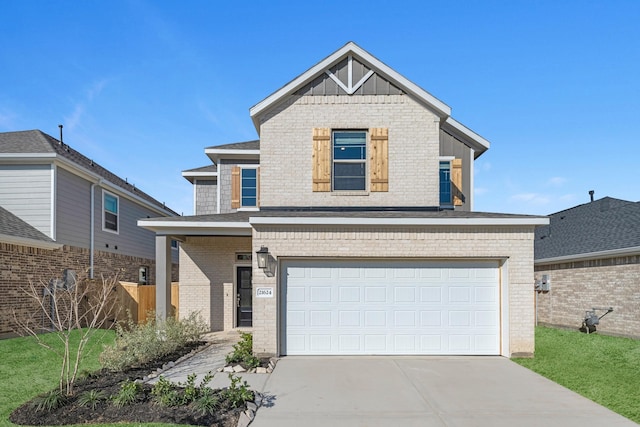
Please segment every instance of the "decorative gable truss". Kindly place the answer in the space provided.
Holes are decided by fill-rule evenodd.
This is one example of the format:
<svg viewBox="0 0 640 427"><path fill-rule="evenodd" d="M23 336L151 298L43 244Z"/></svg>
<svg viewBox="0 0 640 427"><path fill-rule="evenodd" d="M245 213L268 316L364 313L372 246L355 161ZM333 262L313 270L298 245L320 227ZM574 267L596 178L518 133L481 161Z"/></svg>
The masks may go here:
<svg viewBox="0 0 640 427"><path fill-rule="evenodd" d="M400 89L373 69L363 63L351 55L345 58L333 66L325 70L325 72L297 91L295 95L310 95L314 96L333 95L399 95L405 93Z"/></svg>
<svg viewBox="0 0 640 427"><path fill-rule="evenodd" d="M332 189L332 142L331 138L332 132L330 128L313 128L312 176L312 190L315 192L330 192ZM368 151L369 153L369 163L367 168L369 172L369 191L374 192L388 192L388 128L370 128L369 133Z"/></svg>

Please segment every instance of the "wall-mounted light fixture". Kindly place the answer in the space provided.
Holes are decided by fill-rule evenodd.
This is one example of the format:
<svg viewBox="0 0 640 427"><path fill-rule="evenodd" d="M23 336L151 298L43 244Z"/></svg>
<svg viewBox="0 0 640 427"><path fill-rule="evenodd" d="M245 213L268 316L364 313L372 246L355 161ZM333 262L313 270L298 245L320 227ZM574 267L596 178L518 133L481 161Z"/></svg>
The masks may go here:
<svg viewBox="0 0 640 427"><path fill-rule="evenodd" d="M263 269L266 276L273 277L275 273L276 267L276 261L269 252L267 247L261 246L260 250L256 251L256 257L258 268Z"/></svg>

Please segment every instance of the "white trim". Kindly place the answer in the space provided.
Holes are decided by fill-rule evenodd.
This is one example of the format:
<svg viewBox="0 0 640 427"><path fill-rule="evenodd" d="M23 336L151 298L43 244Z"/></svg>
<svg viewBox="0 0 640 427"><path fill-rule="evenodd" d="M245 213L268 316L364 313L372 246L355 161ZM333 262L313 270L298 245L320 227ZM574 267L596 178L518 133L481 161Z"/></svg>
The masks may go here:
<svg viewBox="0 0 640 427"><path fill-rule="evenodd" d="M470 159L469 176L470 182L469 180L470 186L468 205L470 211L474 211L475 196L475 192L474 165L474 160L475 150L469 147Z"/></svg>
<svg viewBox="0 0 640 427"><path fill-rule="evenodd" d="M27 159L55 159L58 155L55 153L0 153L0 159L18 160Z"/></svg>
<svg viewBox="0 0 640 427"><path fill-rule="evenodd" d="M38 248L43 249L53 250L62 248L63 244L58 243L54 242L47 242L34 239L26 238L17 236L13 236L4 234L0 234L0 241L5 243Z"/></svg>
<svg viewBox="0 0 640 427"><path fill-rule="evenodd" d="M182 176L185 177L216 177L218 176L218 172L182 172Z"/></svg>
<svg viewBox="0 0 640 427"><path fill-rule="evenodd" d="M345 45L266 98L257 104L250 108L250 115L256 129L260 134L260 127L259 116L288 95L294 92L314 78L347 56L355 55L377 72L420 100L433 110L442 118L448 117L451 113L450 107L398 73L354 43L350 42Z"/></svg>
<svg viewBox="0 0 640 427"><path fill-rule="evenodd" d="M192 221L159 221L139 220L137 223L138 226L154 232L158 235L183 235L204 236L213 235L236 236L252 236L252 228L250 224L246 222L212 222Z"/></svg>
<svg viewBox="0 0 640 427"><path fill-rule="evenodd" d="M455 156L439 156L439 161L451 161L455 159Z"/></svg>
<svg viewBox="0 0 640 427"><path fill-rule="evenodd" d="M51 165L51 191L50 210L51 208L50 217L50 233L49 237L53 240L57 240L57 199L56 195L57 187L57 167L53 162Z"/></svg>
<svg viewBox="0 0 640 427"><path fill-rule="evenodd" d="M500 314L501 318L501 355L508 357L511 357L510 341L510 319L509 290L510 286L509 279L509 260L505 259L503 264L498 266L498 271L500 275L499 280L499 284L501 288Z"/></svg>
<svg viewBox="0 0 640 427"><path fill-rule="evenodd" d="M634 255L640 253L640 246L608 250L586 253L539 259L534 261L534 265L549 264L568 261L580 261L603 258L623 256Z"/></svg>
<svg viewBox="0 0 640 427"><path fill-rule="evenodd" d="M261 168L259 164L248 164L246 165L242 164L238 164L235 166L240 168L240 207L235 210L240 211L259 211L259 199L258 195L259 189L259 175L256 171L256 206L242 206L242 197L243 199L242 191L243 187L242 186L242 174L244 169L257 169Z"/></svg>
<svg viewBox="0 0 640 427"><path fill-rule="evenodd" d="M249 217L249 224L266 225L375 225L406 226L446 226L450 225L461 226L496 226L525 225L536 226L549 224L549 219L544 217L520 218L412 218L408 217L402 218L382 218L360 217L305 217L294 216L290 217Z"/></svg>
<svg viewBox="0 0 640 427"><path fill-rule="evenodd" d="M241 208L237 208L237 211L260 211L259 207L239 207Z"/></svg>
<svg viewBox="0 0 640 427"><path fill-rule="evenodd" d="M114 234L119 234L120 229L120 225L121 205L119 200L119 196L108 191L102 188L102 202L101 206L102 216L102 231L107 232ZM117 209L116 216L116 230L113 230L105 228L105 195L109 195L116 198Z"/></svg>

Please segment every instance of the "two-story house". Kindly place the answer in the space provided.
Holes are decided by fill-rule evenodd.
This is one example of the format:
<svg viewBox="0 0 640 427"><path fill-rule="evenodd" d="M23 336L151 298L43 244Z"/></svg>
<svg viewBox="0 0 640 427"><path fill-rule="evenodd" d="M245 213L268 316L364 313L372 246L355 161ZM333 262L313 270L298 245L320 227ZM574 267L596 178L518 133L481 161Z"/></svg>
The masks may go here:
<svg viewBox="0 0 640 427"><path fill-rule="evenodd" d="M451 108L353 43L348 43L249 109L260 140L205 148L212 165L186 171L182 175L193 183L195 216L139 221L140 226L155 231L158 257L168 252L170 238L180 239L180 315L199 310L214 331L251 326L255 353L266 355L350 355L369 354L530 355L534 352L533 237L535 226L548 223L545 217L473 212L473 162L489 148L489 142L451 117ZM168 282L159 280L157 302L161 313L169 305Z"/></svg>
<svg viewBox="0 0 640 427"><path fill-rule="evenodd" d="M99 278L103 275L109 276L117 272L121 280L135 282L152 283L155 272L155 234L136 225L139 219L154 217L174 217L178 214L124 179L117 176L63 142L37 130L0 133L0 291L2 295L0 314L0 335L12 331L14 309L19 316L29 315L35 311L34 303L20 290L31 281L45 281L61 277L65 269ZM168 259L168 265L177 281L178 263L177 241Z"/></svg>

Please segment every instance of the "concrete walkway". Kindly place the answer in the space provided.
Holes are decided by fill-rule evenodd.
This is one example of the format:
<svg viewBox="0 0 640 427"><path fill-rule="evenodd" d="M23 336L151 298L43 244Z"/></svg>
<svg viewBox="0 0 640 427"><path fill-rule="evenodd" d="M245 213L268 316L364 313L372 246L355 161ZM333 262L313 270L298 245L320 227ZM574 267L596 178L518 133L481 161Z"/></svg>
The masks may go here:
<svg viewBox="0 0 640 427"><path fill-rule="evenodd" d="M587 425L612 427L633 426L637 424L530 371L503 357L286 357L281 359L261 391L267 396L265 405L257 411L252 427L325 426L422 426L488 426L583 427Z"/></svg>

